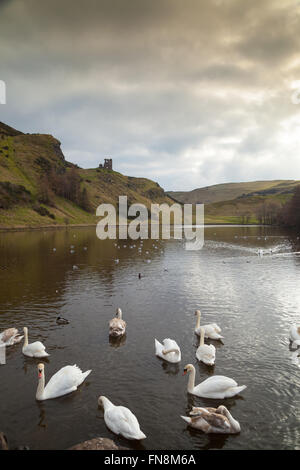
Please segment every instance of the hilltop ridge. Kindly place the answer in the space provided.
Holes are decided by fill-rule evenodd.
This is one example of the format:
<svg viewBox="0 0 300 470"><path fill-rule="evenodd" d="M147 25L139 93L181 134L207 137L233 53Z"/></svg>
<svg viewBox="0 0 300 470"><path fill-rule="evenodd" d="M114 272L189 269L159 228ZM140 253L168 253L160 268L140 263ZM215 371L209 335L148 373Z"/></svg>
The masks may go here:
<svg viewBox="0 0 300 470"><path fill-rule="evenodd" d="M129 204L138 202L150 207L151 203L173 203L158 183L148 179L126 176L115 171L103 168L83 169L65 159L59 140L48 134L25 134L0 121L0 228L19 226L35 226L77 224L95 224L99 220L95 215L95 211L99 204L106 203L117 205L119 195L127 195Z"/></svg>

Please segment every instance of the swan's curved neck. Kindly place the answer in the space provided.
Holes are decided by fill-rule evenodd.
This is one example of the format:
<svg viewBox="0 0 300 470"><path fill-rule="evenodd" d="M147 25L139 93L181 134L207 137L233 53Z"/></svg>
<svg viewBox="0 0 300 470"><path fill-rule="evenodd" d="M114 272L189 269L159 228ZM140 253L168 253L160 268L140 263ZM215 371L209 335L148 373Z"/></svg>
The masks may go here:
<svg viewBox="0 0 300 470"><path fill-rule="evenodd" d="M189 375L189 377L188 382L187 389L189 393L192 393L195 386L195 369L194 367L190 370Z"/></svg>
<svg viewBox="0 0 300 470"><path fill-rule="evenodd" d="M117 312L117 317L120 319L122 319L122 313L121 309L118 309Z"/></svg>
<svg viewBox="0 0 300 470"><path fill-rule="evenodd" d="M106 410L109 408L114 406L110 400L105 397L102 397L102 403L105 411Z"/></svg>
<svg viewBox="0 0 300 470"><path fill-rule="evenodd" d="M240 430L240 425L238 421L233 418L233 417L227 409L226 407L223 412L227 418L232 428L235 432L239 432Z"/></svg>
<svg viewBox="0 0 300 470"><path fill-rule="evenodd" d="M39 378L37 390L36 394L36 398L37 400L41 400L43 398L45 383L45 378L44 371L42 372L42 376L43 377Z"/></svg>
<svg viewBox="0 0 300 470"><path fill-rule="evenodd" d="M203 346L204 344L204 328L201 328L200 331L200 339L199 346Z"/></svg>
<svg viewBox="0 0 300 470"><path fill-rule="evenodd" d="M28 344L28 330L26 329L24 329L24 346L27 346Z"/></svg>
<svg viewBox="0 0 300 470"><path fill-rule="evenodd" d="M196 329L199 329L200 327L200 318L201 318L200 314L197 314L196 327Z"/></svg>

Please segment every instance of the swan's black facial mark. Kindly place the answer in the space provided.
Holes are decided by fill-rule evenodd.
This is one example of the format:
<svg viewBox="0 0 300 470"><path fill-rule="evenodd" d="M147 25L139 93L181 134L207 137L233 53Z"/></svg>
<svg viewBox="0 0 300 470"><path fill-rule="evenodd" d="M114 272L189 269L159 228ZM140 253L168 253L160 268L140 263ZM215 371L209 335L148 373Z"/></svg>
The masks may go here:
<svg viewBox="0 0 300 470"><path fill-rule="evenodd" d="M186 367L183 372L183 374L184 376L187 372L188 371Z"/></svg>

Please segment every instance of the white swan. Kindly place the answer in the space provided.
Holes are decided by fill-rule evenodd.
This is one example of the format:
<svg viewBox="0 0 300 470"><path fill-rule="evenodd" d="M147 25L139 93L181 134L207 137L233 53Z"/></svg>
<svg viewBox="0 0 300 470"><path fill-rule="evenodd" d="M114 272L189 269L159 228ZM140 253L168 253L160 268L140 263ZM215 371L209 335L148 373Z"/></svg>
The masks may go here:
<svg viewBox="0 0 300 470"><path fill-rule="evenodd" d="M49 355L45 350L45 346L39 341L29 344L28 343L28 328L24 326L24 330L23 328L25 338L24 339L24 344L22 348L22 350L23 354L29 357L35 357L40 358L49 356Z"/></svg>
<svg viewBox="0 0 300 470"><path fill-rule="evenodd" d="M293 347L300 346L300 326L299 326L295 324L291 326L290 331L290 340L293 344L292 345Z"/></svg>
<svg viewBox="0 0 300 470"><path fill-rule="evenodd" d="M82 384L85 379L91 372L91 369L83 373L80 368L75 365L71 366L69 365L62 368L57 372L53 375L45 387L45 383L44 364L38 364L38 385L36 395L36 399L40 401L59 397L70 393L76 390L78 386Z"/></svg>
<svg viewBox="0 0 300 470"><path fill-rule="evenodd" d="M115 406L109 399L104 396L100 396L98 400L98 404L101 405L102 404L104 408L104 420L108 428L117 435L121 435L126 438L132 440L138 440L145 439L146 435L141 431L140 426L136 417L128 408L121 406Z"/></svg>
<svg viewBox="0 0 300 470"><path fill-rule="evenodd" d="M212 324L202 325L205 330L205 337L208 338L218 340L223 338L224 337L219 334L221 332L221 328L216 324L214 323L210 323ZM198 317L197 318L195 329L195 333L200 336L200 324L201 314L200 310L196 310L194 314Z"/></svg>
<svg viewBox="0 0 300 470"><path fill-rule="evenodd" d="M294 350L291 357L291 360L292 364L297 366L300 367L300 363L298 355L299 355L299 351L298 348L295 352Z"/></svg>
<svg viewBox="0 0 300 470"><path fill-rule="evenodd" d="M200 385L195 386L195 367L191 364L187 364L184 369L184 376L188 371L190 374L187 389L188 392L194 395L205 398L213 398L220 399L232 397L243 391L246 387L245 385L239 386L233 379L223 376L218 375L210 377L199 384Z"/></svg>
<svg viewBox="0 0 300 470"><path fill-rule="evenodd" d="M6 346L10 346L18 343L22 340L24 336L20 336L18 329L14 328L9 328L0 333L0 344L5 344Z"/></svg>
<svg viewBox="0 0 300 470"><path fill-rule="evenodd" d="M167 338L163 340L162 344L157 340L155 338L155 354L161 358L171 363L177 363L181 361L181 352L179 347L175 340L174 340Z"/></svg>
<svg viewBox="0 0 300 470"><path fill-rule="evenodd" d="M213 433L232 434L239 433L241 429L238 421L234 419L226 407L221 405L217 408L207 408L193 407L190 413L191 417L181 416L183 420L187 422L189 426L202 431L205 433Z"/></svg>
<svg viewBox="0 0 300 470"><path fill-rule="evenodd" d="M118 308L116 312L116 317L113 318L109 323L109 335L113 336L114 337L119 337L125 334L126 328L126 323L122 318L122 312L120 308Z"/></svg>
<svg viewBox="0 0 300 470"><path fill-rule="evenodd" d="M215 363L216 349L214 345L212 345L204 344L204 338L205 332L204 327L200 327L200 342L196 352L196 356L198 360L203 362L208 365L214 365Z"/></svg>

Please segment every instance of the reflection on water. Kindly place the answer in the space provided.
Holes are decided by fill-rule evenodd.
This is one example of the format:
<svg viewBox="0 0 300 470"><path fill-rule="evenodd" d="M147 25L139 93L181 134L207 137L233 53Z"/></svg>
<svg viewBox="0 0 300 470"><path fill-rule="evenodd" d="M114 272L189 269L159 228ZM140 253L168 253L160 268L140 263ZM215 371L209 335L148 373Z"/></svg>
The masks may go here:
<svg viewBox="0 0 300 470"><path fill-rule="evenodd" d="M114 348L118 348L126 344L126 332L123 336L119 337L115 337L109 336L109 342L110 346Z"/></svg>
<svg viewBox="0 0 300 470"><path fill-rule="evenodd" d="M87 381L75 392L69 395L40 403L35 400L38 360L27 358L21 354L22 344L7 348L7 364L0 367L0 406L1 428L9 438L11 446L26 445L33 449L63 449L82 441L100 436L113 438L120 446L151 449L300 449L299 356L289 348L288 332L291 324L300 321L300 243L297 236L274 228L233 227L209 227L205 229L205 245L202 251L185 252L183 240L131 242L98 241L94 228L0 234L0 330L13 326L18 328L29 327L29 342L42 341L51 355L44 360L46 381L65 364L76 364L84 370L93 369ZM217 406L224 403L241 425L241 433L235 436L207 435L187 427L180 416L188 414L192 406ZM186 393L187 377L182 376L183 366L188 363L196 365L196 384L215 374L228 376L248 386L241 396L220 401L195 397ZM99 395L105 395L115 403L129 407L136 415L148 439L139 444L113 435L106 427L97 402ZM213 368L197 362L195 355L200 340L194 333L195 319L194 310L201 308L203 323L217 322L222 328L223 343L214 341L216 348L216 364ZM182 360L180 364L169 364L154 355L154 337L160 340L169 337L175 339L181 348ZM108 325L118 306L127 324L127 336L116 341L108 338ZM55 321L58 316L69 319L69 325L60 325Z"/></svg>

